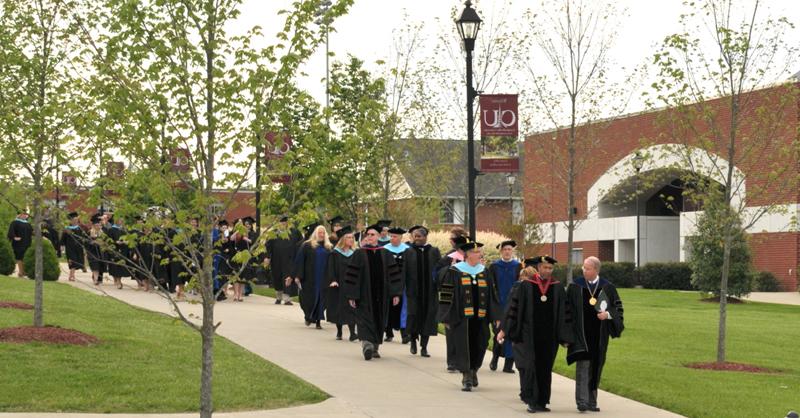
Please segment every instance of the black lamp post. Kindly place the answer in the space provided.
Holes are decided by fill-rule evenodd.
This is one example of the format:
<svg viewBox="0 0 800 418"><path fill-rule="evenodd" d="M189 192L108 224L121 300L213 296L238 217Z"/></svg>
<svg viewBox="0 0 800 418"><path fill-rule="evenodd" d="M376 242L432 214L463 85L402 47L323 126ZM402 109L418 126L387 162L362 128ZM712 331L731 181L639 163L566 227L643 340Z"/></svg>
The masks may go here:
<svg viewBox="0 0 800 418"><path fill-rule="evenodd" d="M329 63L329 59L330 55L329 50L329 35L330 19L326 16L332 6L332 2L329 0L325 0L320 3L319 8L315 14L316 18L315 23L324 29L325 33L325 46L326 78L325 76L326 84L326 111L330 106L330 95L329 80L330 76ZM330 121L329 116L326 115L326 123L328 130L328 136L330 129Z"/></svg>
<svg viewBox="0 0 800 418"><path fill-rule="evenodd" d="M635 182L635 200L636 222L636 234L635 238L636 248L636 266L637 272L640 267L640 231L639 186L639 175L644 163L644 158L638 151L633 158L633 165L636 171Z"/></svg>
<svg viewBox="0 0 800 418"><path fill-rule="evenodd" d="M516 179L514 173L508 173L506 177L506 182L508 186L509 193L509 197L511 216L512 225L516 224L515 219L513 199L513 187L515 183Z"/></svg>
<svg viewBox="0 0 800 418"><path fill-rule="evenodd" d="M467 152L468 206L468 210L469 234L472 239L476 239L475 192L475 180L477 176L477 171L475 167L474 134L474 116L473 103L478 94L473 87L472 62L472 54L479 29L482 21L475 10L472 8L471 1L467 0L465 3L465 7L460 17L456 22L459 33L464 43L464 47L466 54L466 76L467 98Z"/></svg>

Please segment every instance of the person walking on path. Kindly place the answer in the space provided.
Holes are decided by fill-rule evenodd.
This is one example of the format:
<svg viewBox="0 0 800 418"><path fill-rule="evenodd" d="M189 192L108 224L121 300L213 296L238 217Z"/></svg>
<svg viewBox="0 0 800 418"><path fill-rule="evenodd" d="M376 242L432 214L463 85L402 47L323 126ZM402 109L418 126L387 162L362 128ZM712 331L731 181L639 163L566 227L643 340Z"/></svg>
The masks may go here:
<svg viewBox="0 0 800 418"><path fill-rule="evenodd" d="M336 340L342 340L343 325L347 325L349 332L349 340L354 342L357 338L355 330L353 314L342 290L342 285L348 265L356 248L354 235L351 226L346 226L338 230L338 238L335 249L330 253L326 269L326 279L324 283L326 315L327 321L335 324L337 329Z"/></svg>

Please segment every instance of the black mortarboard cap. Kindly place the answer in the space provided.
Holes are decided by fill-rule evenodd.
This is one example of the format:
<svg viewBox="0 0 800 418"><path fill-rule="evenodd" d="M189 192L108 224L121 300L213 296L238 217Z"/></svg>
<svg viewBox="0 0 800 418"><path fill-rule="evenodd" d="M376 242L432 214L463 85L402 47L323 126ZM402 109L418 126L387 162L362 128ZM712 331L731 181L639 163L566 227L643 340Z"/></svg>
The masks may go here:
<svg viewBox="0 0 800 418"><path fill-rule="evenodd" d="M484 246L482 243L474 241L467 239L467 242L463 243L464 244L459 245L459 249L462 251L466 252L473 249L480 248Z"/></svg>
<svg viewBox="0 0 800 418"><path fill-rule="evenodd" d="M330 225L341 224L341 223L344 219L344 218L338 215L332 218L333 219L328 220L328 222Z"/></svg>
<svg viewBox="0 0 800 418"><path fill-rule="evenodd" d="M93 215L92 214L91 221L94 224L100 223L102 215L99 213L97 213Z"/></svg>
<svg viewBox="0 0 800 418"><path fill-rule="evenodd" d="M255 223L255 219L254 218L250 216L245 216L247 217L242 218L242 222L244 223L248 223L253 224Z"/></svg>
<svg viewBox="0 0 800 418"><path fill-rule="evenodd" d="M524 261L525 267L531 266L535 267L544 262L551 264L556 264L557 260L552 257L548 255L544 255L526 259Z"/></svg>
<svg viewBox="0 0 800 418"><path fill-rule="evenodd" d="M306 233L310 233L320 225L318 222L314 222L310 224L303 227L303 229Z"/></svg>
<svg viewBox="0 0 800 418"><path fill-rule="evenodd" d="M70 219L76 218L80 215L78 213L73 211L73 212L68 213L67 217Z"/></svg>
<svg viewBox="0 0 800 418"><path fill-rule="evenodd" d="M382 230L383 226L379 224L375 224L368 226L365 230L365 232L371 230L369 229L375 230L375 231L380 233Z"/></svg>
<svg viewBox="0 0 800 418"><path fill-rule="evenodd" d="M391 228L387 231L391 234L396 234L401 235L406 233L406 230L402 228L398 227L395 227Z"/></svg>
<svg viewBox="0 0 800 418"><path fill-rule="evenodd" d="M378 222L375 224L378 225L382 228L384 227L388 227L392 224L392 220L384 219L376 221Z"/></svg>
<svg viewBox="0 0 800 418"><path fill-rule="evenodd" d="M468 237L464 236L460 236L455 238L454 237L453 241L456 247L457 248L458 248L463 244L467 243L469 241Z"/></svg>
<svg viewBox="0 0 800 418"><path fill-rule="evenodd" d="M344 226L336 233L339 238L343 237L348 234L353 233L353 230L351 226Z"/></svg>
<svg viewBox="0 0 800 418"><path fill-rule="evenodd" d="M515 241L513 240L507 240L502 242L496 246L497 249L501 249L502 247L509 246L516 247L517 245Z"/></svg>
<svg viewBox="0 0 800 418"><path fill-rule="evenodd" d="M227 220L223 219L219 221L218 222L218 226L229 226L229 224Z"/></svg>

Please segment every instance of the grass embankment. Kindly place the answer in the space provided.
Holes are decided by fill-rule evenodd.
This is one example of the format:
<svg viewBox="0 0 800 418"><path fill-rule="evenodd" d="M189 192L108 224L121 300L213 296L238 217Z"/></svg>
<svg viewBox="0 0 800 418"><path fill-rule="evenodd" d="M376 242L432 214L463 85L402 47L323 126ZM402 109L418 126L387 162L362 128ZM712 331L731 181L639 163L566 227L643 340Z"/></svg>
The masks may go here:
<svg viewBox="0 0 800 418"><path fill-rule="evenodd" d="M199 402L200 351L200 335L170 317L135 308L111 298L95 295L61 283L45 282L45 324L78 330L98 337L101 342L97 345L86 347L60 345L0 343L0 411L32 412L163 413L197 411ZM215 340L214 405L217 411L255 410L279 408L319 402L329 397L324 392L260 357L221 337ZM33 304L33 281L0 276L0 300L11 300ZM32 310L0 309L0 328L32 325Z"/></svg>
<svg viewBox="0 0 800 418"><path fill-rule="evenodd" d="M621 338L611 341L600 387L614 393L690 417L732 418L737 417L782 417L790 410L800 410L800 306L753 303L728 305L727 361L751 364L781 371L775 374L758 374L738 372L698 370L684 367L686 363L715 361L718 323L718 304L699 301L699 293L632 289L621 289L620 293L625 305L625 330ZM574 378L574 367L567 367L563 348L556 362L556 372Z"/></svg>

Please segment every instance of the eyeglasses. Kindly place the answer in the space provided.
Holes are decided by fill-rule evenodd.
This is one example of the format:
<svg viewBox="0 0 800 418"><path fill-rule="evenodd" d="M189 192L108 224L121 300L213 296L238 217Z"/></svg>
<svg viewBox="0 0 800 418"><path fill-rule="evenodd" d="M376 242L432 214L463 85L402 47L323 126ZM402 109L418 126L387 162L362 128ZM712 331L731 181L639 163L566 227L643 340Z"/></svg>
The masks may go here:
<svg viewBox="0 0 800 418"><path fill-rule="evenodd" d="M365 235L369 236L377 236L378 234L374 232L370 232Z"/></svg>

